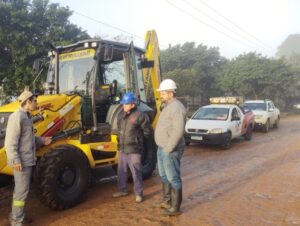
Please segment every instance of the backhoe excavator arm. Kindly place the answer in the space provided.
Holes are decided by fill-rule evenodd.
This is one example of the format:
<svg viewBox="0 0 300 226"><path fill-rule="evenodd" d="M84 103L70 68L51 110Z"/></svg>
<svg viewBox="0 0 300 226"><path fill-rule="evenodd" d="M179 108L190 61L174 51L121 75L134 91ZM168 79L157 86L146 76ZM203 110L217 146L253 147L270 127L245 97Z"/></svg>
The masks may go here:
<svg viewBox="0 0 300 226"><path fill-rule="evenodd" d="M156 114L153 122L153 126L155 127L159 116L161 103L159 99L159 92L156 90L160 87L159 86L161 80L160 71L159 50L159 45L157 35L155 31L151 30L146 33L145 40L145 51L146 49L145 56L148 62L153 62L153 66L152 64L151 67L147 67L143 69L146 93L146 97L149 98L151 89L154 95L157 112L157 114Z"/></svg>

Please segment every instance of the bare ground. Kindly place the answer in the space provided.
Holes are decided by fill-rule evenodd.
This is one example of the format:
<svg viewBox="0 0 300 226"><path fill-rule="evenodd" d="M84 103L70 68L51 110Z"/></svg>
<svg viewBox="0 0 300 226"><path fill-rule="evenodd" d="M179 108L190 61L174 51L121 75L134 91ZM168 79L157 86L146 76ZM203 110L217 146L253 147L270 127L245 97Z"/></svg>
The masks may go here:
<svg viewBox="0 0 300 226"><path fill-rule="evenodd" d="M33 188L27 203L26 211L34 220L33 226L58 226L62 225L79 226L91 226L95 225L116 226L130 225L155 226L189 225L198 226L225 226L229 225L244 226L258 226L300 225L300 116L290 116L283 119L280 123L279 129L273 129L267 134L255 132L252 141L244 141L242 138L234 141L231 148L225 151L213 146L193 145L186 147L182 161L183 195L182 214L177 217L166 217L161 215L161 211L152 205L161 198L161 186L159 176L154 176L144 183L145 202L136 205L132 191L132 184L128 184L131 192L129 196L118 199L110 198L116 190L116 178L110 168L99 169L98 178L88 191L85 201L79 205L71 209L59 212L53 211L43 206L35 196ZM12 193L12 187L0 188L0 225L6 225L9 212Z"/></svg>

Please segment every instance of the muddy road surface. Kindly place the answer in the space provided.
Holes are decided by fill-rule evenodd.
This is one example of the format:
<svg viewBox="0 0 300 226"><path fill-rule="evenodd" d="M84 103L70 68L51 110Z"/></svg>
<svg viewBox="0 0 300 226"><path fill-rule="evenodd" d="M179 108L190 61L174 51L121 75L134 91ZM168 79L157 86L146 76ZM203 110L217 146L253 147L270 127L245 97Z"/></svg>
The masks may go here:
<svg viewBox="0 0 300 226"><path fill-rule="evenodd" d="M182 161L183 195L182 214L177 217L166 217L161 215L161 210L154 207L154 203L159 201L161 196L161 186L159 177L155 175L144 182L145 201L139 204L135 203L135 199L132 189L132 184L129 184L130 195L122 198L116 199L110 198L116 190L116 178L112 169L108 168L99 171L94 183L88 191L84 202L74 208L59 212L50 210L42 205L34 194L34 188L32 188L26 207L27 212L35 221L30 225L37 226L44 226L48 225L57 226L63 225L78 226L121 226L125 225L150 226L186 225L197 226L221 226L234 225L238 226L281 225L300 225L300 116L290 116L282 119L278 129L272 129L269 133L255 132L251 141L245 141L241 138L233 141L230 150L221 150L217 147L192 144L186 148ZM9 212L12 192L12 187L5 187L0 189L0 225L6 225Z"/></svg>

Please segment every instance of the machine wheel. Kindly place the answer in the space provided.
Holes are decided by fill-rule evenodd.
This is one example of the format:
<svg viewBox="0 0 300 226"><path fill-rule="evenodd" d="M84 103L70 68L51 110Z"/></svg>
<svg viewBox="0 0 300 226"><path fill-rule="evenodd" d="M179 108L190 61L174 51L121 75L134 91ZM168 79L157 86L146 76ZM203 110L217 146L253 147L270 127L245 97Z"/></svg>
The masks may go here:
<svg viewBox="0 0 300 226"><path fill-rule="evenodd" d="M249 125L245 134L244 135L245 140L250 141L252 139L252 135L253 129L251 125Z"/></svg>
<svg viewBox="0 0 300 226"><path fill-rule="evenodd" d="M221 143L221 148L225 150L230 148L232 136L231 137L231 132L228 132L224 141L222 145Z"/></svg>
<svg viewBox="0 0 300 226"><path fill-rule="evenodd" d="M157 160L157 147L154 140L154 137L152 137L145 140L144 141L144 150L142 154L142 169L143 179L146 179L152 176L154 169L155 171Z"/></svg>
<svg viewBox="0 0 300 226"><path fill-rule="evenodd" d="M270 123L269 118L263 128L263 131L266 133L268 133L270 129Z"/></svg>
<svg viewBox="0 0 300 226"><path fill-rule="evenodd" d="M11 176L0 174L0 188L11 184L13 183L13 176Z"/></svg>
<svg viewBox="0 0 300 226"><path fill-rule="evenodd" d="M61 210L69 208L81 202L86 189L88 186L90 178L90 170L87 159L82 152L73 146L69 145L62 145L52 149L41 158L37 165L35 175L35 183L37 194L43 204L54 210Z"/></svg>

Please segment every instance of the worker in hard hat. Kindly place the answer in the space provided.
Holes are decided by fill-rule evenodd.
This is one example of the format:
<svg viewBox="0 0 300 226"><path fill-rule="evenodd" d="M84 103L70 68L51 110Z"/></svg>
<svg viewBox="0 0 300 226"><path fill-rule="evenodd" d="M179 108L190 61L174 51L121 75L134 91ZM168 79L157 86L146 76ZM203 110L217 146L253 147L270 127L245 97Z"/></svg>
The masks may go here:
<svg viewBox="0 0 300 226"><path fill-rule="evenodd" d="M26 88L23 93L18 98L21 106L18 111L11 114L8 120L5 139L5 147L7 155L8 165L13 168L15 184L12 205L12 211L10 215L10 223L14 226L18 226L32 221L29 217L25 217L24 211L25 203L30 187L30 183L33 167L36 163L36 158L35 153L36 145L47 145L51 143L51 137L36 137L34 133L33 123L31 119L31 112L37 109L37 96L35 95Z"/></svg>
<svg viewBox="0 0 300 226"><path fill-rule="evenodd" d="M144 146L144 139L149 139L153 134L152 128L149 119L147 115L137 109L137 98L132 92L128 92L124 94L120 103L123 104L123 110L118 116L117 122L118 134L118 146L119 150L118 171L117 169L118 177L118 191L112 195L116 198L128 195L127 185L128 175L128 168L130 169L132 176L134 184L135 201L139 203L143 201L143 192L142 169L142 154Z"/></svg>
<svg viewBox="0 0 300 226"><path fill-rule="evenodd" d="M172 216L180 214L180 207L182 200L182 182L180 172L180 163L184 150L185 145L184 138L184 131L186 115L186 109L180 101L176 99L176 91L177 87L174 81L170 79L166 79L161 82L158 90L160 93L160 98L164 106L160 114L155 131L155 140L158 147L157 155L159 175L161 177L163 189L163 200L158 206L165 209L162 214Z"/></svg>

